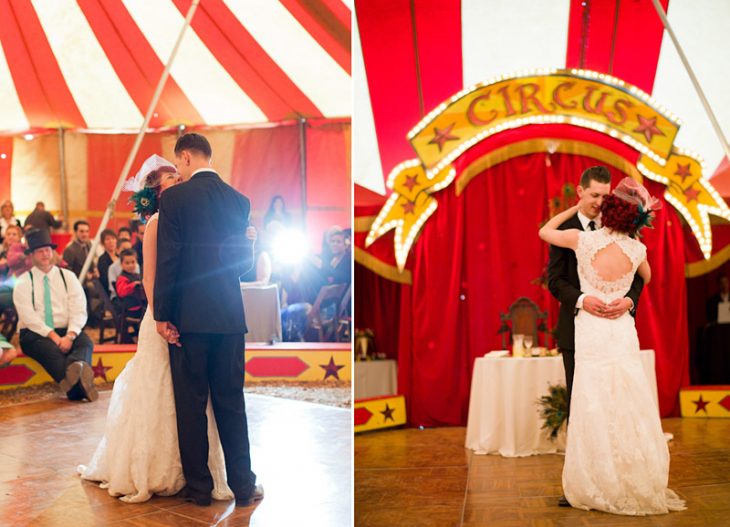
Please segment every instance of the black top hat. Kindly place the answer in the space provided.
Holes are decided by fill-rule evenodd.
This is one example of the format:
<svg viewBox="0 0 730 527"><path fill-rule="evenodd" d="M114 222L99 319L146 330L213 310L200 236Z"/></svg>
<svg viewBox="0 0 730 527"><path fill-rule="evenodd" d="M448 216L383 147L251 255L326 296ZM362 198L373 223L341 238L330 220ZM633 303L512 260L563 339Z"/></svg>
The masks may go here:
<svg viewBox="0 0 730 527"><path fill-rule="evenodd" d="M28 248L24 251L26 255L31 253L37 249L48 246L55 250L58 245L52 243L50 233L48 230L35 229L31 229L24 235L28 244Z"/></svg>

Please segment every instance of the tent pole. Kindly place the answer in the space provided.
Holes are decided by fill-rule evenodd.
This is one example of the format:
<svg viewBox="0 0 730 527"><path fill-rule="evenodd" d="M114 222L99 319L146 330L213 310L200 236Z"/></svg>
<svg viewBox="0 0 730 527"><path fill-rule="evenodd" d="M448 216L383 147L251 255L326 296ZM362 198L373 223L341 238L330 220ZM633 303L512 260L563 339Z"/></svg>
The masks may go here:
<svg viewBox="0 0 730 527"><path fill-rule="evenodd" d="M306 118L299 118L299 135L300 157L300 180L302 216L302 226L306 231L307 219L307 167L306 144L306 130L307 122Z"/></svg>
<svg viewBox="0 0 730 527"><path fill-rule="evenodd" d="M66 175L65 142L65 132L63 128L59 126L58 133L59 157L61 203L61 210L63 218L63 223L68 227L70 224L69 220L68 197L68 191Z"/></svg>
<svg viewBox="0 0 730 527"><path fill-rule="evenodd" d="M709 103L706 98L704 93L672 28L669 22L665 12L658 0L653 0L654 7L671 39L686 70L718 137L728 159L730 159L730 146Z"/></svg>
<svg viewBox="0 0 730 527"><path fill-rule="evenodd" d="M123 185L129 174L132 163L136 156L151 119L154 110L158 102L172 65L185 33L191 22L200 0L193 0L187 13L185 20L160 79L134 143L119 177L112 196L108 204L99 228L93 240L91 249L83 266L80 275L81 282L90 267L100 241L100 233L105 229L114 210Z"/></svg>

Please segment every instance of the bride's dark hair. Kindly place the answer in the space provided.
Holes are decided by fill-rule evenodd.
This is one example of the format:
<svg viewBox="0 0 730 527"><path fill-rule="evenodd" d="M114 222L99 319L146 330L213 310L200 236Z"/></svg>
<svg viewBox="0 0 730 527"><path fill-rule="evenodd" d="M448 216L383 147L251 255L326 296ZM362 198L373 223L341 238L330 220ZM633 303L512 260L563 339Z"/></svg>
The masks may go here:
<svg viewBox="0 0 730 527"><path fill-rule="evenodd" d="M638 205L631 203L620 198L613 194L609 194L603 198L601 206L601 222L603 226L617 232L627 234L634 238L642 225L637 220L640 214Z"/></svg>

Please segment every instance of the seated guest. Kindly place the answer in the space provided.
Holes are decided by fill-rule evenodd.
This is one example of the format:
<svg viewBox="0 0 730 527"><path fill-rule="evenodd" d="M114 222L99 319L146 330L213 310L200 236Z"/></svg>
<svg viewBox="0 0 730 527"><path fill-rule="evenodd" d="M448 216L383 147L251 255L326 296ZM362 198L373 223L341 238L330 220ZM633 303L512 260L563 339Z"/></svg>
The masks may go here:
<svg viewBox="0 0 730 527"><path fill-rule="evenodd" d="M108 276L109 291L110 297L113 300L117 298L116 287L116 282L123 270L121 266L121 261L118 259L109 267ZM118 239L117 253L118 255L125 250L133 248L130 240L126 239ZM134 272L139 275L141 273L138 265Z"/></svg>
<svg viewBox="0 0 730 527"><path fill-rule="evenodd" d="M117 236L118 240L126 239L131 241L132 238L131 229L128 227L123 226L118 229Z"/></svg>
<svg viewBox="0 0 730 527"><path fill-rule="evenodd" d="M6 239L3 246L6 247L6 254L8 270L8 274L17 277L29 270L32 266L32 262L30 256L26 254L27 246L23 243L22 238L24 234L19 228L10 226L6 231Z"/></svg>
<svg viewBox="0 0 730 527"><path fill-rule="evenodd" d="M7 227L12 225L19 226L21 225L18 219L14 217L14 206L10 200L5 200L0 207L0 242L4 239Z"/></svg>
<svg viewBox="0 0 730 527"><path fill-rule="evenodd" d="M119 259L122 268L122 272L116 281L116 292L124 309L129 312L136 313L141 313L145 303L145 297L140 274L135 270L139 269L136 252L132 249L126 249L120 253Z"/></svg>
<svg viewBox="0 0 730 527"><path fill-rule="evenodd" d="M94 401L99 397L94 385L94 376L90 365L93 348L93 342L82 330L87 318L86 298L79 280L72 272L53 265L53 251L57 246L51 242L48 230L31 230L26 235L28 246L27 252L31 254L34 266L19 278L13 293L13 299L18 315L18 324L21 350L40 364L62 388L70 400L83 400Z"/></svg>
<svg viewBox="0 0 730 527"><path fill-rule="evenodd" d="M20 227L16 225L9 225L6 231L6 235L0 248L0 310L13 307L12 300L12 293L16 280L17 276L30 269L31 265L29 261L29 257L24 254L25 248L21 241L22 237L22 231Z"/></svg>
<svg viewBox="0 0 730 527"><path fill-rule="evenodd" d="M103 317L103 300L99 298L98 293L94 287L92 281L94 278L98 278L98 271L92 262L84 278L80 276L83 267L92 245L90 238L90 227L88 222L84 220L79 220L74 223L74 239L66 248L63 253L63 259L66 263L67 268L75 273L81 282L87 298L89 325L95 327Z"/></svg>
<svg viewBox="0 0 730 527"><path fill-rule="evenodd" d="M276 221L284 226L290 226L292 222L291 219L291 215L287 212L285 203L283 197L280 195L274 195L271 201L268 209L264 216L263 222L265 231L271 222Z"/></svg>
<svg viewBox="0 0 730 527"><path fill-rule="evenodd" d="M329 243L331 258L327 261L323 261L322 270L324 281L326 285L339 284L350 284L352 279L351 276L351 252L346 244L344 231L337 230L329 233Z"/></svg>
<svg viewBox="0 0 730 527"><path fill-rule="evenodd" d="M111 265L118 259L117 252L117 236L113 230L105 229L100 236L101 245L103 246L104 252L99 258L97 263L97 267L99 275L99 279L105 291L109 292L109 283L108 272Z"/></svg>
<svg viewBox="0 0 730 527"><path fill-rule="evenodd" d="M11 344L10 344L2 333L0 333L0 367L3 367L9 364L12 360L18 356L17 352Z"/></svg>
<svg viewBox="0 0 730 527"><path fill-rule="evenodd" d="M45 208L45 204L40 201L36 203L36 207L26 219L25 222L24 227L26 231L30 228L38 229L50 233L51 228L60 228L62 225L62 221L58 220L49 212Z"/></svg>
<svg viewBox="0 0 730 527"><path fill-rule="evenodd" d="M300 266L296 265L285 270L280 284L281 292L281 316L283 339L286 342L299 342L304 340L304 336L307 318L313 306L307 300L308 295L307 290L307 286L303 279Z"/></svg>
<svg viewBox="0 0 730 527"><path fill-rule="evenodd" d="M730 302L730 279L727 274L721 274L717 276L717 281L719 292L711 297L706 303L706 314L708 323L718 323L719 307L722 305L726 306L729 304L722 304L725 303Z"/></svg>
<svg viewBox="0 0 730 527"><path fill-rule="evenodd" d="M136 240L134 243L133 248L136 252L140 270L143 269L143 242L145 227L145 223L140 222L135 226L136 232Z"/></svg>
<svg viewBox="0 0 730 527"><path fill-rule="evenodd" d="M74 239L66 248L63 253L63 260L68 264L68 269L72 271L81 279L80 274L87 257L91 248L90 233L89 223L84 220L79 220L74 223ZM94 268L93 263L89 269L89 273L85 279L92 280Z"/></svg>

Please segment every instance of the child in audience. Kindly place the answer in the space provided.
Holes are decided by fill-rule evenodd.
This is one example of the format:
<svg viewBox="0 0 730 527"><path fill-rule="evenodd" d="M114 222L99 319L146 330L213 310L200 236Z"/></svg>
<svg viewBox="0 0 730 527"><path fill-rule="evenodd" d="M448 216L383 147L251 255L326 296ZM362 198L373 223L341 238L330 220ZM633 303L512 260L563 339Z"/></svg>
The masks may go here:
<svg viewBox="0 0 730 527"><path fill-rule="evenodd" d="M132 313L141 313L145 303L145 297L140 275L136 272L138 268L137 257L136 251L132 249L125 249L120 254L120 260L122 272L116 281L116 292L126 311Z"/></svg>

